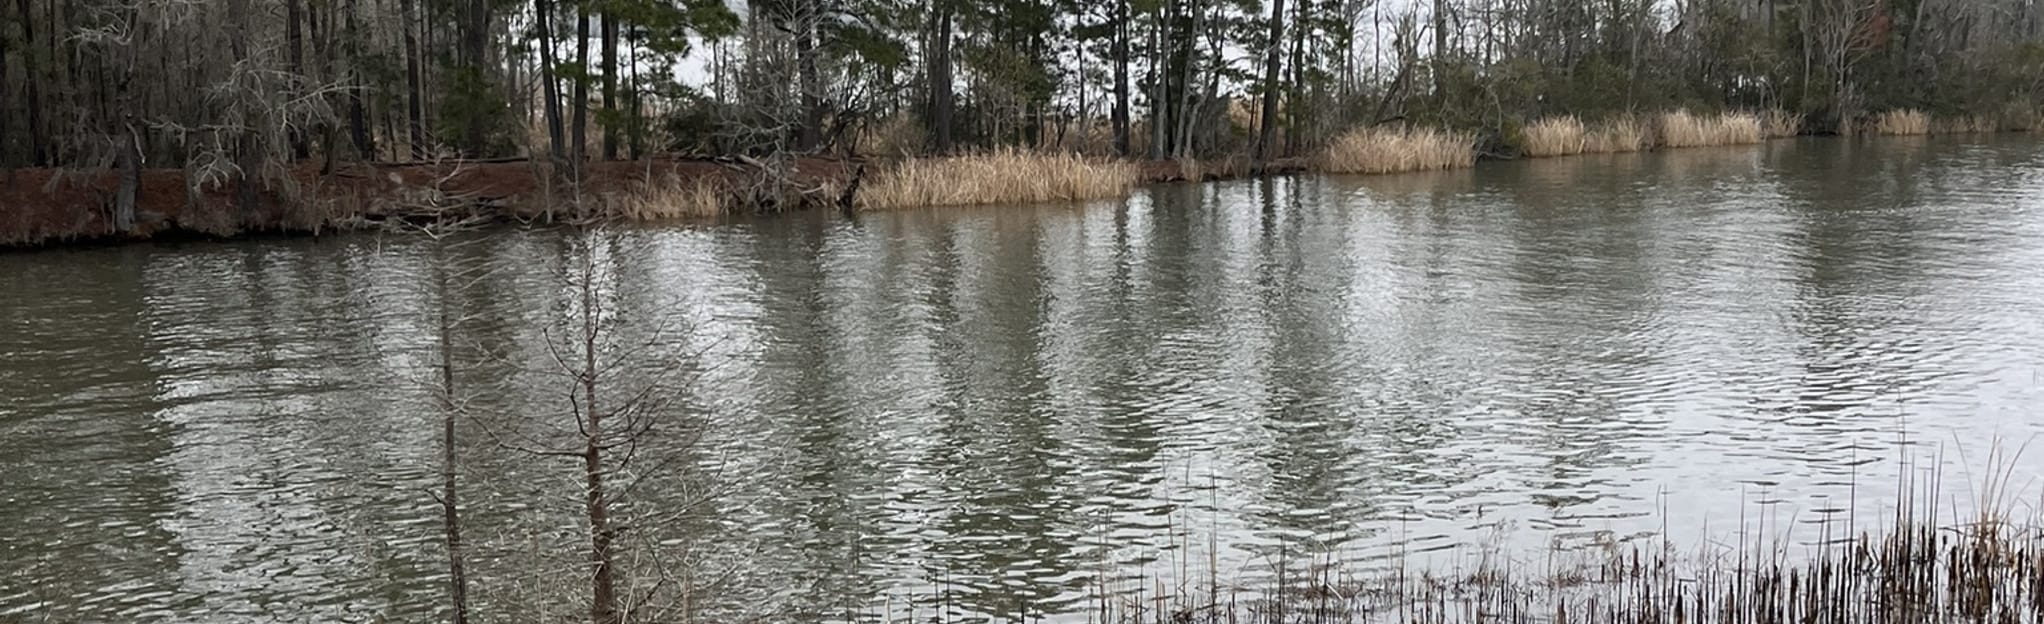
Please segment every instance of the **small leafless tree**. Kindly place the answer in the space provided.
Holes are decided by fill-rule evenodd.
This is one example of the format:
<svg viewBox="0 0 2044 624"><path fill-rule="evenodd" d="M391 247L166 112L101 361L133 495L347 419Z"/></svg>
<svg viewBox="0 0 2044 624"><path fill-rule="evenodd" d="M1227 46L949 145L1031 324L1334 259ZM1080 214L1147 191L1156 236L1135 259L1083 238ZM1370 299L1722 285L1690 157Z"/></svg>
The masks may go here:
<svg viewBox="0 0 2044 624"><path fill-rule="evenodd" d="M425 186L436 193L421 194L418 204L387 224L405 234L416 236L431 246L430 263L423 289L432 301L432 380L425 384L439 412L439 489L426 491L439 505L448 570L450 619L454 624L470 622L469 585L466 560L467 546L462 523L460 449L464 446L459 423L472 418L469 406L475 393L458 383L461 378L455 342L468 317L458 307L459 294L486 277L488 263L471 261L466 248L482 239L467 236L487 222L482 217L450 211L440 191L461 170L458 164Z"/></svg>
<svg viewBox="0 0 2044 624"><path fill-rule="evenodd" d="M466 568L466 546L463 538L460 501L459 423L468 413L468 400L457 383L454 337L463 318L452 303L460 284L473 282L484 265L454 260L465 255L450 253L465 244L454 237L474 226L472 221L452 220L421 226L420 231L433 244L432 285L436 298L434 331L438 357L436 363L438 384L435 394L441 412L440 469L440 490L435 497L441 508L443 534L448 561L449 595L453 624L466 624L469 620L468 589L469 584Z"/></svg>
<svg viewBox="0 0 2044 624"><path fill-rule="evenodd" d="M681 488L681 496L661 496L657 504L634 505L657 477L664 493L676 492L681 467L691 466L701 428L676 414L675 404L692 372L691 357L671 352L667 323L630 318L632 310L620 304L612 259L623 242L617 234L593 225L578 226L557 275L563 294L558 321L545 329L546 349L544 370L533 371L560 382L560 417L513 423L475 419L496 445L520 455L561 460L574 466L582 524L589 623L606 624L649 621L673 612L691 588L659 564L636 570L624 569L628 561L662 561L658 556L627 556L627 536L657 529L695 512L698 506L721 495L719 487ZM649 540L638 552L659 548Z"/></svg>

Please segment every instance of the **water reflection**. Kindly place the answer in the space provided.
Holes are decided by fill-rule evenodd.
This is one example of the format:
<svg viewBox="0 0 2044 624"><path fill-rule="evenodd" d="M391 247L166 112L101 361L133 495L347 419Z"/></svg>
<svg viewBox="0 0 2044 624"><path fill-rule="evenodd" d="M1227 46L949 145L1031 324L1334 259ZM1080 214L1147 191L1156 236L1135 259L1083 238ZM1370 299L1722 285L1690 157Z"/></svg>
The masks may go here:
<svg viewBox="0 0 2044 624"><path fill-rule="evenodd" d="M1478 544L1520 551L1598 546L1666 531L1685 544L1735 527L1751 500L1794 522L1858 496L1863 519L1880 519L1903 445L1979 449L2044 429L2044 330L2032 314L2044 285L2044 154L2031 139L1820 141L1486 164L1470 172L1158 186L1118 203L869 214L853 222L815 214L706 227L631 229L591 249L558 232L497 233L449 247L400 237L258 242L5 256L0 288L39 295L1 302L0 441L1 614L140 621L429 619L439 607L437 512L423 489L438 470L428 378L434 313L444 305L462 320L456 345L473 411L530 431L558 430L567 409L546 343L574 306L557 272L590 253L624 343L656 341L638 364L682 370L671 427L701 436L628 510L641 520L633 564L684 579L697 617L832 620L864 614L1007 618L1081 610L1100 588L1165 583L1214 563L1224 578L1254 583L1280 558L1310 557L1363 569L1445 558ZM480 609L511 622L573 615L578 516L573 469L479 441L464 449ZM445 293L431 287L434 262L488 267Z"/></svg>

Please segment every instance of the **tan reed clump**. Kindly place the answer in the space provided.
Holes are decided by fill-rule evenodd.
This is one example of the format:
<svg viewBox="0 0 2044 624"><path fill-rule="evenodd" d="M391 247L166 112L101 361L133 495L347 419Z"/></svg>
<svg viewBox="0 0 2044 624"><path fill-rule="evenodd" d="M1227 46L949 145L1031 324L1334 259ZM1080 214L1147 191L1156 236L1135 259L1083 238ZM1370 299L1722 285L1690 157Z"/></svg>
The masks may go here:
<svg viewBox="0 0 2044 624"><path fill-rule="evenodd" d="M1798 136L1801 132L1805 119L1804 115L1787 111L1782 109L1770 109L1762 113L1766 136L1770 138L1784 138Z"/></svg>
<svg viewBox="0 0 2044 624"><path fill-rule="evenodd" d="M1653 147L1653 135L1649 128L1637 118L1629 115L1609 118L1593 125L1586 138L1584 151L1588 153L1615 153L1644 151Z"/></svg>
<svg viewBox="0 0 2044 624"><path fill-rule="evenodd" d="M855 198L861 209L889 209L942 206L1090 200L1125 196L1139 183L1139 171L1135 164L1063 153L1003 149L990 152L951 157L904 160L863 183Z"/></svg>
<svg viewBox="0 0 2044 624"><path fill-rule="evenodd" d="M721 215L726 211L728 191L723 185L708 179L684 181L671 174L661 181L643 184L633 191L621 194L606 196L600 204L605 218L629 221L651 221L693 218L708 218Z"/></svg>
<svg viewBox="0 0 2044 624"><path fill-rule="evenodd" d="M1930 134L1932 126L1930 116L1922 111L1913 109L1900 109L1882 112L1874 116L1867 124L1867 132L1879 135L1901 136Z"/></svg>
<svg viewBox="0 0 2044 624"><path fill-rule="evenodd" d="M1758 116L1748 113L1726 113L1715 115L1696 115L1683 110L1661 114L1660 120L1660 143L1668 147L1695 147L1759 143L1765 136L1763 124Z"/></svg>
<svg viewBox="0 0 2044 624"><path fill-rule="evenodd" d="M1523 134L1523 147L1526 156L1543 157L1579 154L1586 150L1587 129L1579 119L1571 115L1545 117L1524 127Z"/></svg>
<svg viewBox="0 0 2044 624"><path fill-rule="evenodd" d="M1323 171L1334 173L1386 173L1436 170L1471 167L1476 159L1474 136L1466 133L1426 128L1360 128L1347 131L1333 140L1319 155L1318 164Z"/></svg>

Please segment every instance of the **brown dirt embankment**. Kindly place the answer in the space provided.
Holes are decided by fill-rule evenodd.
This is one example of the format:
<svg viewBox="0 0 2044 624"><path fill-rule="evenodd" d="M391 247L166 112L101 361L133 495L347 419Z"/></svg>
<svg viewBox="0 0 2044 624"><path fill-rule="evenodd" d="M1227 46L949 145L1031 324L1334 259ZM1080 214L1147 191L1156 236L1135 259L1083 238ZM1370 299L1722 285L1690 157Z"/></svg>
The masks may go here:
<svg viewBox="0 0 2044 624"><path fill-rule="evenodd" d="M348 163L323 174L319 162L303 163L256 187L245 199L234 184L202 184L199 192L189 193L183 169L145 169L137 201L138 227L126 233L113 230L111 216L118 180L112 171L87 172L47 168L0 170L0 247L33 247L79 242L115 242L170 237L226 237L256 233L310 233L383 227L390 222L447 212L489 220L533 222L569 216L576 195L538 162L522 160L421 163ZM703 184L729 188L757 180L757 166L737 159L662 158L589 164L582 187L582 198L628 195L654 186L676 187ZM1144 183L1233 178L1260 173L1294 173L1306 169L1300 160L1277 161L1259 172L1243 161L1194 162L1142 161L1137 168ZM798 159L790 184L816 189L835 188L864 165L869 177L889 163L822 158Z"/></svg>

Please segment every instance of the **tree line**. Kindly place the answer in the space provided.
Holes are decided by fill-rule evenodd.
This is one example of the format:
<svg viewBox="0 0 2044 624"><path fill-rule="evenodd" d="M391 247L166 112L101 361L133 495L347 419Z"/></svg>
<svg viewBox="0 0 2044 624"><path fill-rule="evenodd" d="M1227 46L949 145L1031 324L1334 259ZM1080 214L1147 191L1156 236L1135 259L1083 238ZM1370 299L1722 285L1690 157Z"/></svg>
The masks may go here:
<svg viewBox="0 0 2044 624"><path fill-rule="evenodd" d="M1545 114L1603 115L1671 109L1779 108L1808 114L1819 130L1871 111L1907 107L1942 113L1996 114L2035 110L2044 88L2044 11L2038 0L758 0L728 4L723 0L0 0L0 167L183 168L195 185L281 177L294 162L415 161L450 153L469 157L540 156L568 166L675 151L711 154L938 153L1003 146L1067 149L1149 158L1297 154L1345 127L1394 121L1475 130L1492 141L1509 141L1514 125Z"/></svg>

